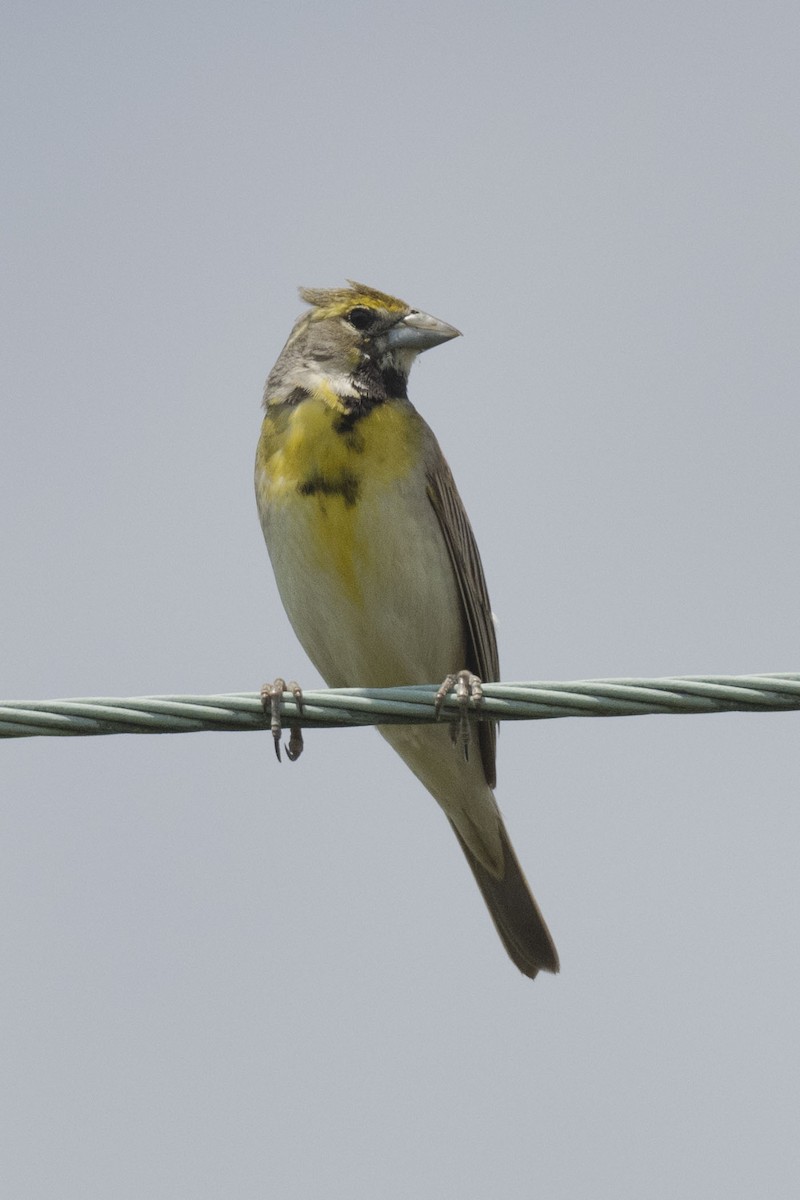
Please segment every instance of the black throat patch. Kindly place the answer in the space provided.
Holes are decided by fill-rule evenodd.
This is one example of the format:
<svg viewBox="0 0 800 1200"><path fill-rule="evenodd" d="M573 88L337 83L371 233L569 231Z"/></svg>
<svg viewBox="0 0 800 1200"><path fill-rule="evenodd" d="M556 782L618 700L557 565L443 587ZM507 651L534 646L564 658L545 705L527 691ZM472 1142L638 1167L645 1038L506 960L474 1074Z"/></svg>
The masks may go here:
<svg viewBox="0 0 800 1200"><path fill-rule="evenodd" d="M407 400L407 376L391 364L380 367L367 358L353 379L353 383L358 395L344 399L347 408L346 412L337 416L333 423L333 428L335 432L347 438L348 446L356 452L363 450L361 439L354 435L358 423L378 406L391 400Z"/></svg>

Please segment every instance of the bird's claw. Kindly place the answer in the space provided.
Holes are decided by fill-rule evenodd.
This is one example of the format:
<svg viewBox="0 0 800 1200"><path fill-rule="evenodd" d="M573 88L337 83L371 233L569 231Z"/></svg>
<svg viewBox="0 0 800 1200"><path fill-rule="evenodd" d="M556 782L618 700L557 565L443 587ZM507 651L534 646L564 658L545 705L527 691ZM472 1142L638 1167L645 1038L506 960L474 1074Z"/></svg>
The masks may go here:
<svg viewBox="0 0 800 1200"><path fill-rule="evenodd" d="M276 756L279 762L281 761L281 740L282 724L280 708L283 696L287 694L291 695L297 707L299 720L303 718L303 696L301 687L294 681L287 682L279 676L273 683L264 685L261 690L261 700L264 711L270 715L270 727L273 738ZM288 759L293 762L299 758L303 749L303 735L298 719L289 722L290 734L289 740L285 747Z"/></svg>
<svg viewBox="0 0 800 1200"><path fill-rule="evenodd" d="M470 704L475 710L481 706L483 699L482 680L467 669L448 675L443 681L436 694L434 707L436 718L440 719L442 706L448 693L455 688L455 698L459 711L458 721L451 724L450 730L452 745L462 747L465 760L469 759L469 748L471 740L471 732L469 716Z"/></svg>

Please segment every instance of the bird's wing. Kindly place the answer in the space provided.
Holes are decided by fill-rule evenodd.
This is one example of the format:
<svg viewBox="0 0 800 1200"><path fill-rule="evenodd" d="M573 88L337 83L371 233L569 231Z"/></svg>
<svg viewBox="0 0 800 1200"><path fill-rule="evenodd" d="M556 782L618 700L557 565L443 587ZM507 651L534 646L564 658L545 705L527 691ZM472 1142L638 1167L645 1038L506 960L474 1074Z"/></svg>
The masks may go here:
<svg viewBox="0 0 800 1200"><path fill-rule="evenodd" d="M469 520L448 465L439 451L427 474L428 495L445 539L461 597L466 628L467 662L454 666L454 670L466 667L485 682L499 682L499 659L494 624L485 578L477 545ZM487 782L493 788L496 780L496 722L481 721L478 726L479 745Z"/></svg>

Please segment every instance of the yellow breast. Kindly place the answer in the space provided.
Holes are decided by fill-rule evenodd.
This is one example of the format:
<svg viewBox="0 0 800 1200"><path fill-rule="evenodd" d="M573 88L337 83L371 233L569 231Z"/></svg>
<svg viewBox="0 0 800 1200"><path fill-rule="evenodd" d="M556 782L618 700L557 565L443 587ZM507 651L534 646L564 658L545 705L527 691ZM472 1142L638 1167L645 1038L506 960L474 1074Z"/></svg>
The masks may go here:
<svg viewBox="0 0 800 1200"><path fill-rule="evenodd" d="M342 589L353 603L364 603L364 579L369 572L393 488L420 463L422 427L415 411L407 402L393 401L380 404L355 421L335 396L317 393L296 405L283 405L266 412L257 454L256 475L259 506L273 564L296 552L307 570L319 570ZM293 548L273 545L277 538L303 542Z"/></svg>

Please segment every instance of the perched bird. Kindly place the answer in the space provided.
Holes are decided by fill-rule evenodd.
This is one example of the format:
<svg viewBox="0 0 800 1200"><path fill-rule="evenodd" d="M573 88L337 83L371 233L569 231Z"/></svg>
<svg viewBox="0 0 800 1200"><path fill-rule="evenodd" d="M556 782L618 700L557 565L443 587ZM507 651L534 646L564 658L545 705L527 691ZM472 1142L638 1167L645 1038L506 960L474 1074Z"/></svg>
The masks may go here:
<svg viewBox="0 0 800 1200"><path fill-rule="evenodd" d="M457 677L461 698L479 697L479 681L498 681L499 664L493 619L481 562L469 520L435 436L407 398L409 369L418 353L460 335L455 328L370 287L352 282L348 288L300 290L310 309L298 319L265 385L265 414L256 458L255 483L260 519L282 601L299 640L330 687L385 687L445 681L441 696ZM453 745L449 724L380 726L380 731L444 810L468 861L507 952L524 975L559 970L557 951L516 857L494 797L496 726L483 721L473 724L476 746ZM296 734L289 757L300 752Z"/></svg>

